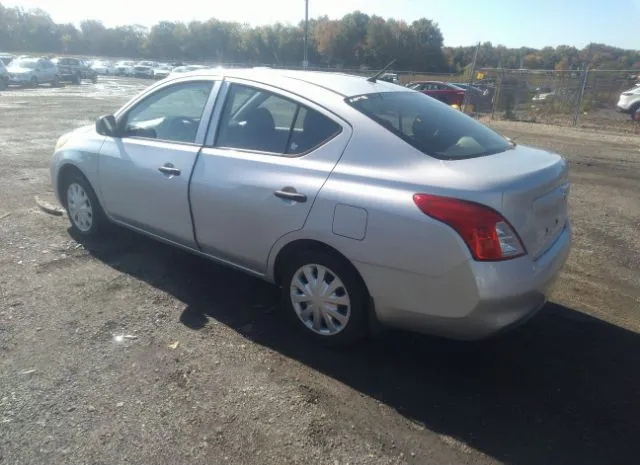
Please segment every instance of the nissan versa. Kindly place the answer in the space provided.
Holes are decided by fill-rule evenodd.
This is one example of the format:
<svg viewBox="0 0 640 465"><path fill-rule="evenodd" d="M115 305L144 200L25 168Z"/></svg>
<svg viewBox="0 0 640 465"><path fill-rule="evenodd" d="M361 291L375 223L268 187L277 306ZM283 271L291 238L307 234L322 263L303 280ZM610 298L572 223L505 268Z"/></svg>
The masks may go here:
<svg viewBox="0 0 640 465"><path fill-rule="evenodd" d="M464 114L420 92L375 79L335 73L258 69L215 69L180 74L152 85L116 112L58 139L50 168L53 186L76 234L97 237L111 221L275 283L281 288L283 308L298 328L309 337L329 345L348 344L367 334L370 322L458 339L480 339L525 321L544 305L549 291L570 251L571 231L567 209L568 163L558 154L516 144Z"/></svg>

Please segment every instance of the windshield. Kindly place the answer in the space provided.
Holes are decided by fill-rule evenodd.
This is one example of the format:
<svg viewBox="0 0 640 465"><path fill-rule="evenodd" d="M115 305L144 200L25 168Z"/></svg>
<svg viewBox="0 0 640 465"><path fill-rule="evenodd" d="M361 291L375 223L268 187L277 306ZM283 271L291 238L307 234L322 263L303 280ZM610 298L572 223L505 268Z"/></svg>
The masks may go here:
<svg viewBox="0 0 640 465"><path fill-rule="evenodd" d="M11 67L16 68L36 69L37 65L37 61L33 60L17 60L11 63Z"/></svg>
<svg viewBox="0 0 640 465"><path fill-rule="evenodd" d="M416 92L389 92L362 95L345 99L347 103L375 121L417 149L430 156L442 159L458 159L478 157L505 151L513 147L505 138L468 116L426 95Z"/></svg>

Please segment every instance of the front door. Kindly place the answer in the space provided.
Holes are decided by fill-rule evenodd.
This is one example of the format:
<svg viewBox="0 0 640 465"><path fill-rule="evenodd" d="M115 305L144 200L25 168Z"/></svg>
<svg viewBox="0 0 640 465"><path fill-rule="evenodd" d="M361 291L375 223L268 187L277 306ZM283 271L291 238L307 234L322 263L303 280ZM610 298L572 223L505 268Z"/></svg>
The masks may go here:
<svg viewBox="0 0 640 465"><path fill-rule="evenodd" d="M270 249L280 237L303 227L317 194L342 154L351 134L349 126L324 110L308 102L303 102L283 91L245 84L225 82L226 95L219 122L213 121L211 132L215 129L215 139L209 136L196 165L191 184L191 202L198 245L208 254L259 273L264 273Z"/></svg>
<svg viewBox="0 0 640 465"><path fill-rule="evenodd" d="M146 96L117 119L123 137L107 137L100 151L99 164L100 189L103 206L109 215L116 220L183 245L194 246L194 240L188 195L189 179L204 138L204 126L201 122L215 82L210 80L195 81L191 80L165 86Z"/></svg>

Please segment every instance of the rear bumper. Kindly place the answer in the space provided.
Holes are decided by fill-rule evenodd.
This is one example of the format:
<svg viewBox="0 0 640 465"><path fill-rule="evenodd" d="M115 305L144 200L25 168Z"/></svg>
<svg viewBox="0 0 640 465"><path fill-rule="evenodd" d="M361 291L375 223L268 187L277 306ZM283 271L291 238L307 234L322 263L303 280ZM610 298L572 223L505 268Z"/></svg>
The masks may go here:
<svg viewBox="0 0 640 465"><path fill-rule="evenodd" d="M550 249L535 262L528 256L501 262L477 262L472 260L461 265L446 276L435 279L423 276L409 275L400 271L387 269L374 269L367 265L357 264L374 300L376 316L381 323L393 327L461 340L474 340L481 339L521 324L533 316L546 303L559 273L567 259L571 248L571 228L569 223Z"/></svg>

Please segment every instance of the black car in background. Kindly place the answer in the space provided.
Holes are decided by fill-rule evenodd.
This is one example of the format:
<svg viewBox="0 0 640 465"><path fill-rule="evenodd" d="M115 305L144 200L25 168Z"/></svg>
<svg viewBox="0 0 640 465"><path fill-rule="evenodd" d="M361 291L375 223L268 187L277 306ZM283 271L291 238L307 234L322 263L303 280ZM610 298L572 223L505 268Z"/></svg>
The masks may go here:
<svg viewBox="0 0 640 465"><path fill-rule="evenodd" d="M97 72L90 67L86 62L77 58L67 57L59 57L52 60L57 66L59 71L59 79L62 81L69 81L75 84L80 84L81 80L90 80L95 83L97 80Z"/></svg>

